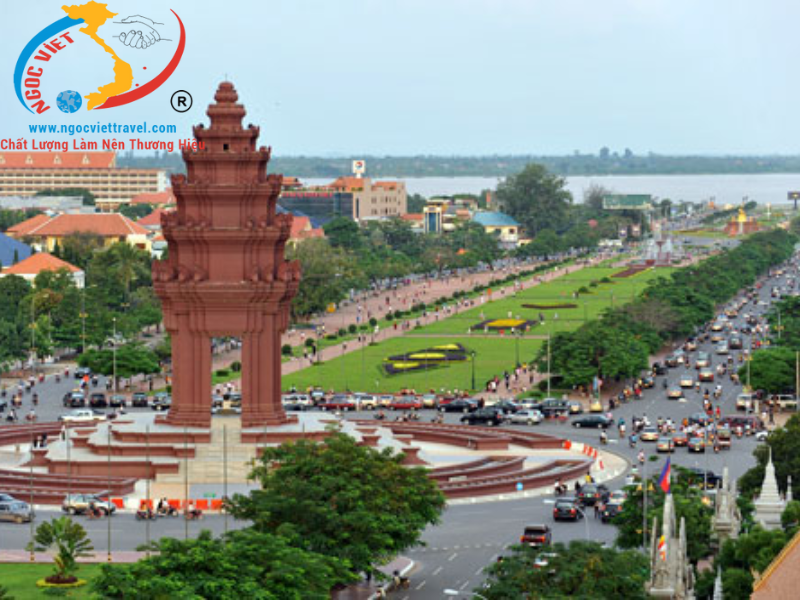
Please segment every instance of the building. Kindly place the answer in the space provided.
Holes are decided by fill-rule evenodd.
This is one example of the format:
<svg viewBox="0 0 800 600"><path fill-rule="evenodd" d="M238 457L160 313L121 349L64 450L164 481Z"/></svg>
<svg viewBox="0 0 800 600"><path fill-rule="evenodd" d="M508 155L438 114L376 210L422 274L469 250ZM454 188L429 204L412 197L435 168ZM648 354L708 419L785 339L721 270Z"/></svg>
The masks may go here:
<svg viewBox="0 0 800 600"><path fill-rule="evenodd" d="M162 192L166 186L166 175L163 169L136 169L120 168L116 166L116 154L112 152L77 152L0 152L0 197L11 196L31 196L42 190L62 188L86 188L96 196L96 204L102 211L116 210L121 204L127 204L134 197L142 193Z"/></svg>
<svg viewBox="0 0 800 600"><path fill-rule="evenodd" d="M300 216L294 215L293 218L288 243L293 245L299 242L307 239L324 237L324 231L320 228L313 228L309 218L305 216Z"/></svg>
<svg viewBox="0 0 800 600"><path fill-rule="evenodd" d="M156 207L163 207L175 204L175 198L171 188L168 188L163 191L152 193L150 192L139 194L131 199L130 204L147 204Z"/></svg>
<svg viewBox="0 0 800 600"><path fill-rule="evenodd" d="M797 597L797 591L800 586L800 530L791 539L763 573L757 579L754 584L751 600L791 600Z"/></svg>
<svg viewBox="0 0 800 600"><path fill-rule="evenodd" d="M0 234L0 267L10 266L26 258L32 254L31 247L5 234Z"/></svg>
<svg viewBox="0 0 800 600"><path fill-rule="evenodd" d="M136 223L141 226L151 231L158 232L161 228L161 216L164 212L168 212L164 208L160 207L154 209L151 213L139 219Z"/></svg>
<svg viewBox="0 0 800 600"><path fill-rule="evenodd" d="M407 193L404 183L396 181L373 181L367 177L340 177L330 184L311 188L302 188L296 179L289 178L288 182L283 184L279 204L290 212L300 212L321 224L341 215L359 221L399 217L407 212Z"/></svg>
<svg viewBox="0 0 800 600"><path fill-rule="evenodd" d="M423 209L423 225L425 234L437 234L444 232L444 218L448 204L446 202L441 202L436 199L431 199Z"/></svg>
<svg viewBox="0 0 800 600"><path fill-rule="evenodd" d="M754 522L761 525L765 529L769 530L780 529L782 526L781 517L786 505L786 501L781 495L779 491L774 466L772 460L772 453L770 448L769 458L765 469L765 473L760 492L754 503L755 509L753 517Z"/></svg>
<svg viewBox="0 0 800 600"><path fill-rule="evenodd" d="M473 222L482 226L487 233L497 235L501 245L511 248L516 247L520 240L520 224L512 217L504 213L498 212L479 212L473 215Z"/></svg>
<svg viewBox="0 0 800 600"><path fill-rule="evenodd" d="M150 231L119 213L92 213L90 214L59 214L54 216L38 215L8 229L7 234L14 238L29 240L38 250L52 252L57 242L61 243L65 237L76 234L92 234L103 238L104 245L108 246L116 242L127 242L150 252Z"/></svg>
<svg viewBox="0 0 800 600"><path fill-rule="evenodd" d="M32 254L27 258L10 267L4 268L0 272L0 277L4 277L10 275L16 275L21 277L32 283L38 274L44 271L58 271L62 269L69 271L75 282L76 287L83 288L85 284L85 273L79 268L48 253L41 252Z"/></svg>
<svg viewBox="0 0 800 600"><path fill-rule="evenodd" d="M1 204L3 209L10 210L33 210L63 212L77 212L86 209L90 209L94 212L94 207L83 207L83 199L81 196L8 196L2 198Z"/></svg>

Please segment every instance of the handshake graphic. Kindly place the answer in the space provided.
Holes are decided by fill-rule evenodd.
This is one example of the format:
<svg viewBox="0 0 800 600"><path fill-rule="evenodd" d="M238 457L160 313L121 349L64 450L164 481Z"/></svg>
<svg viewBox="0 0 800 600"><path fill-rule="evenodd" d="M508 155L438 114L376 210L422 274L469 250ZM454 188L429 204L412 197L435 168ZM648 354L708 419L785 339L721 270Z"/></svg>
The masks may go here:
<svg viewBox="0 0 800 600"><path fill-rule="evenodd" d="M138 15L127 17L121 21L114 21L128 31L123 31L117 36L124 45L138 49L145 49L162 40L161 36L154 26L164 24L155 22L151 19Z"/></svg>

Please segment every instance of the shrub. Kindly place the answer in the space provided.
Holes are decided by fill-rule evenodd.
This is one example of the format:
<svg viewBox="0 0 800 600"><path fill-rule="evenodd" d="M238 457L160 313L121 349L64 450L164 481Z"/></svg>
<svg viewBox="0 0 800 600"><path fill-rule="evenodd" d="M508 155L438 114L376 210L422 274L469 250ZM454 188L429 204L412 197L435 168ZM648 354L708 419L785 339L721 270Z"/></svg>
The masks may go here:
<svg viewBox="0 0 800 600"><path fill-rule="evenodd" d="M292 354L292 346L289 344L284 344L281 349L281 351L282 355L287 356L291 356Z"/></svg>
<svg viewBox="0 0 800 600"><path fill-rule="evenodd" d="M315 340L312 338L307 338L304 343L306 347L308 347L310 348L315 346Z"/></svg>
<svg viewBox="0 0 800 600"><path fill-rule="evenodd" d="M385 319L388 321L393 321L394 319L394 317L393 313L388 313L385 315Z"/></svg>
<svg viewBox="0 0 800 600"><path fill-rule="evenodd" d="M344 337L346 334L347 336L347 330L344 328L340 328L337 333L339 337Z"/></svg>
<svg viewBox="0 0 800 600"><path fill-rule="evenodd" d="M371 317L369 320L369 325L374 328L378 323L377 319L375 317Z"/></svg>
<svg viewBox="0 0 800 600"><path fill-rule="evenodd" d="M590 292L590 290L585 286L583 286L576 291L580 294L589 294Z"/></svg>
<svg viewBox="0 0 800 600"><path fill-rule="evenodd" d="M214 373L219 377L225 377L229 376L231 372L229 369L223 368L224 369L219 369Z"/></svg>
<svg viewBox="0 0 800 600"><path fill-rule="evenodd" d="M335 340L339 337L335 334L329 334L325 336L325 339L331 341Z"/></svg>
<svg viewBox="0 0 800 600"><path fill-rule="evenodd" d="M240 361L234 361L230 366L231 371L236 372L241 372L242 368L242 365ZM290 348L290 354L291 352L291 346Z"/></svg>
<svg viewBox="0 0 800 600"><path fill-rule="evenodd" d="M354 324L350 324L348 327L348 332L351 334L355 334L357 331L357 326Z"/></svg>

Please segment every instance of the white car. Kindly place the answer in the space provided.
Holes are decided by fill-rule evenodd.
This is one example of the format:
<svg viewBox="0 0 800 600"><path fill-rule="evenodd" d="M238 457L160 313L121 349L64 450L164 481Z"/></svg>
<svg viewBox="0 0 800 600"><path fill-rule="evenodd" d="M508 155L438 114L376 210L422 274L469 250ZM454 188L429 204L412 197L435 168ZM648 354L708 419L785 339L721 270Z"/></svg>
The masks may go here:
<svg viewBox="0 0 800 600"><path fill-rule="evenodd" d="M508 417L511 423L534 425L535 424L539 424L543 419L543 415L539 410L533 409L526 409L524 410L520 410L515 413L511 413Z"/></svg>
<svg viewBox="0 0 800 600"><path fill-rule="evenodd" d="M358 410L373 410L377 408L379 403L378 398L374 395L362 393L355 393L354 396L354 400L357 406Z"/></svg>
<svg viewBox="0 0 800 600"><path fill-rule="evenodd" d="M282 402L288 404L295 404L304 406L309 407L313 405L313 403L309 395L307 394L291 393L293 394L287 394L282 397Z"/></svg>
<svg viewBox="0 0 800 600"><path fill-rule="evenodd" d="M63 422L86 422L105 421L107 416L95 413L94 411L87 409L77 409L79 410L74 410L67 414L58 418Z"/></svg>

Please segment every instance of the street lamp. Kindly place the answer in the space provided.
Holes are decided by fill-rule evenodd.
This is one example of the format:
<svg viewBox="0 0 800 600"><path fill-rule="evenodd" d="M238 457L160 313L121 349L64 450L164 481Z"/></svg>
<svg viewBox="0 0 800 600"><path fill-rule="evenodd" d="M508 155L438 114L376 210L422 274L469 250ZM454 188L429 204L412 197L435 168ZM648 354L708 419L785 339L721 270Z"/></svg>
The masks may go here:
<svg viewBox="0 0 800 600"><path fill-rule="evenodd" d="M449 589L449 588L442 591L447 596L457 596L461 595L468 596L473 596L481 599L486 600L486 597L476 592L463 591L459 591L454 589Z"/></svg>
<svg viewBox="0 0 800 600"><path fill-rule="evenodd" d="M113 379L114 389L115 395L118 391L117 386L117 372L116 351L117 343L116 336L117 338L116 329L116 317L112 317L113 329L112 346L113 368Z"/></svg>
<svg viewBox="0 0 800 600"><path fill-rule="evenodd" d="M471 359L471 388L474 392L476 388L475 379L475 361L476 353L473 349L470 353Z"/></svg>

